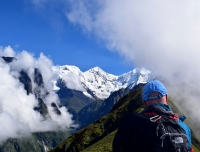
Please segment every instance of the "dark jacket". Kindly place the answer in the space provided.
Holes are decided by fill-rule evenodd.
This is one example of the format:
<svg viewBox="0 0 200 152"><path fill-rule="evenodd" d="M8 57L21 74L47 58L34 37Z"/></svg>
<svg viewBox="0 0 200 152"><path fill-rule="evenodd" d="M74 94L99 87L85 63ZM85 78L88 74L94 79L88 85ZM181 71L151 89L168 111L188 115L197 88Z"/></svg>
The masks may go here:
<svg viewBox="0 0 200 152"><path fill-rule="evenodd" d="M113 141L113 152L139 152L137 151L145 152L155 152L155 140L157 140L155 133L155 129L149 120L150 119L146 117L142 114L147 113L154 112L159 115L164 115L164 114L168 115L172 115L173 113L171 109L172 108L167 105L157 104L156 105L152 105L147 107L144 111L141 112L141 114L132 113L128 113L123 119L119 127L115 137ZM188 137L189 142L188 147L191 147L191 133L189 128L183 121L179 120L179 125L184 129Z"/></svg>

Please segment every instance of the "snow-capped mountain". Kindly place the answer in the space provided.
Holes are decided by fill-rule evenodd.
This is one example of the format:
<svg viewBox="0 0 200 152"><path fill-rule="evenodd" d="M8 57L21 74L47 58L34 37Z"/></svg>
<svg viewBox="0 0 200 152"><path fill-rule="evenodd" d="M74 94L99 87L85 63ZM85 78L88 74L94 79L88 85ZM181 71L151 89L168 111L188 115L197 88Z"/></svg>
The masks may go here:
<svg viewBox="0 0 200 152"><path fill-rule="evenodd" d="M127 73L125 73L119 76L117 76L107 73L100 68L99 67L95 67L87 71L83 72L77 67L75 66L65 65L63 66L53 66L52 68L56 78L54 82L54 90L58 90L59 88L56 84L57 80L59 79L63 80L68 88L81 91L87 96L92 98L93 97L97 98L104 99L108 98L113 91L116 91L122 88L130 87L131 88L140 83L146 83L150 80L152 79L151 72L148 70L144 68L137 68Z"/></svg>

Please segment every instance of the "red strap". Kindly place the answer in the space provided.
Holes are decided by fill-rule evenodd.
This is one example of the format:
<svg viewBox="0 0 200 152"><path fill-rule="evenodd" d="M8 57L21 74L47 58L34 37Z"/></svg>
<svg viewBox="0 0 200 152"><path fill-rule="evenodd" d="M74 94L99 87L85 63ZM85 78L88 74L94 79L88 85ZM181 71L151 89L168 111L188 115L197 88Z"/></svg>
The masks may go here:
<svg viewBox="0 0 200 152"><path fill-rule="evenodd" d="M178 118L178 114L175 114L170 116L168 117L174 120L177 120ZM154 112L147 112L143 114L147 114L153 116L159 115Z"/></svg>
<svg viewBox="0 0 200 152"><path fill-rule="evenodd" d="M178 115L176 114L169 116L171 119L176 120L178 119Z"/></svg>

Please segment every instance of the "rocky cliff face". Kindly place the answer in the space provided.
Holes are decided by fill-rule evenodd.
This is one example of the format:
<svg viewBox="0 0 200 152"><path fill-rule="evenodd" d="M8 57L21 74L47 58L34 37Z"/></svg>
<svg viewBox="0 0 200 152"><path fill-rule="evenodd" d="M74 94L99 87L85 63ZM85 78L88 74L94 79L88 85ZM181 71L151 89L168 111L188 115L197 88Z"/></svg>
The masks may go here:
<svg viewBox="0 0 200 152"><path fill-rule="evenodd" d="M35 132L30 135L22 136L21 135L20 139L16 138L10 138L3 142L0 146L0 152L18 152L25 151L36 152L34 151L41 152L45 152L55 146L60 142L65 139L70 135L70 131L51 131L51 130L47 132L43 131L44 132ZM43 76L39 70L40 69L34 68L33 76L31 79L29 76L27 72L28 71L23 70L19 71L19 75L17 75L19 81L23 86L24 90L26 91L27 97L30 96L34 95L36 103L33 104L36 105L32 107L32 111L33 110L40 115L41 119L43 122L51 120L53 121L51 117L52 113L50 113L49 108L53 108L53 115L58 117L62 115L62 113L57 103L52 100L52 102L48 103L45 102L45 98L50 94L46 88L45 88L43 80ZM9 57L2 57L3 60L8 64L9 64L16 60L15 58ZM25 99L24 98L24 102L31 102L27 100ZM23 133L22 129L19 134ZM14 101L12 102L16 102L18 101ZM19 108L21 107L17 107L15 108ZM20 96L20 94L17 95ZM30 117L32 117L31 114ZM14 127L16 126L11 126Z"/></svg>

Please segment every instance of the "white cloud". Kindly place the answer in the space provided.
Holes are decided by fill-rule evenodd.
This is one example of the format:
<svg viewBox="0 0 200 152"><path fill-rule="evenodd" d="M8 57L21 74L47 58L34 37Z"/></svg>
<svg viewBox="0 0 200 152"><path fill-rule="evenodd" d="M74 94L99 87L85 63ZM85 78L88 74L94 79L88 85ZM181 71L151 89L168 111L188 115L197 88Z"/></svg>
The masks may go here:
<svg viewBox="0 0 200 152"><path fill-rule="evenodd" d="M84 30L92 33L106 42L106 44L111 50L119 52L121 54L135 65L140 67L144 67L165 78L168 89L171 97L175 98L179 101L179 105L185 105L187 114L191 113L193 118L200 114L197 109L200 105L199 99L200 81L199 82L200 74L199 68L200 62L199 58L200 54L200 8L200 1L196 0L186 1L188 0L171 0L165 1L155 0L151 1L147 0L113 0L105 1L107 0L96 1L96 4L92 3L94 8L99 8L91 11L91 7L87 7L91 1L83 1L77 0L72 2L72 11L66 13L69 20L74 24L80 25ZM197 118L198 123L200 123L200 119Z"/></svg>
<svg viewBox="0 0 200 152"><path fill-rule="evenodd" d="M69 73L62 77L62 78L64 81L67 87L74 90L83 91L83 92L86 91L81 82L80 77L81 76L78 76L75 74L71 72L69 72Z"/></svg>
<svg viewBox="0 0 200 152"><path fill-rule="evenodd" d="M48 82L51 82L53 80L54 76L52 70L53 62L42 53L40 53L40 56L38 60L37 61L37 66L43 77L44 85L45 83L45 88L46 88L50 91L52 91L53 85L54 84Z"/></svg>
<svg viewBox="0 0 200 152"><path fill-rule="evenodd" d="M14 51L11 47L12 46L8 46L4 48L2 47L0 47L0 56L5 56L14 57L15 56L15 52Z"/></svg>
<svg viewBox="0 0 200 152"><path fill-rule="evenodd" d="M84 25L87 30L90 31L92 30L92 19L90 15L91 15L89 11L88 13L88 10L83 1L78 1L77 3L77 1L74 3L72 3L72 8L73 6L72 12L68 13L66 13L66 15L70 22L74 23L78 22L79 24ZM79 18L79 20L76 19Z"/></svg>
<svg viewBox="0 0 200 152"><path fill-rule="evenodd" d="M57 116L51 106L52 101L58 105L59 105L59 98L55 93L51 92L44 98L44 102L46 103L51 119L44 120L44 118L37 112L33 110L38 104L38 102L34 95L32 94L27 95L23 85L18 79L20 70L26 71L31 79L33 84L33 74L34 68L39 68L44 76L44 80L45 86L49 86L47 84L52 82L52 73L51 69L52 63L50 59L41 54L39 59L35 59L34 56L26 51L22 51L20 54L15 53L11 47L7 47L5 48L1 47L0 53L4 55L4 56L15 55L16 60L9 64L4 62L3 59L0 59L0 71L1 75L0 84L0 126L1 134L0 139L0 143L5 141L9 138L15 138L27 136L33 132L50 131L54 131L60 129L69 129L70 126L73 125L72 115L68 113L65 107L60 108L58 107L62 114L61 116Z"/></svg>
<svg viewBox="0 0 200 152"><path fill-rule="evenodd" d="M17 59L13 61L15 62L13 62L11 63L11 67L12 69L17 71L21 70L28 71L30 69L34 68L36 65L34 57L33 57L34 55L27 52L27 51L24 50L18 54L15 55L17 56L13 56ZM9 56L8 54L7 56Z"/></svg>
<svg viewBox="0 0 200 152"><path fill-rule="evenodd" d="M170 0L166 1L154 0L149 1L149 0L97 0L95 2L91 0L68 0L66 1L58 1L64 6L68 5L67 9L63 8L64 12L63 12L71 23L78 25L86 32L94 34L103 40L110 50L116 51L134 64L139 67L144 67L150 70L154 73L160 75L165 78L168 89L171 97L176 98L180 100L179 105L184 105L181 103L187 103L186 107L189 107L188 112L193 113L192 117L199 115L195 107L199 107L200 73L199 69L200 43L200 1L196 0ZM196 119L200 122L199 118ZM45 2L49 4L50 2Z"/></svg>

